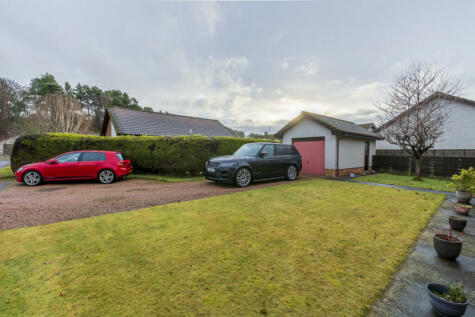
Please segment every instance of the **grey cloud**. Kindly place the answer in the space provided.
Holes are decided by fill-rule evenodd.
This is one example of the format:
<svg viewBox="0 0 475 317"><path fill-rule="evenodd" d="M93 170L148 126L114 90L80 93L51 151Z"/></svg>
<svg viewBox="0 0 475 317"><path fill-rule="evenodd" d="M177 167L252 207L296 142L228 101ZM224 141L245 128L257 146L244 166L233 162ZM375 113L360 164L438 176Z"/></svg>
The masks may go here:
<svg viewBox="0 0 475 317"><path fill-rule="evenodd" d="M354 112L338 114L336 117L353 122L360 124L363 123L367 123L372 122L378 125L378 117L376 109L368 108L370 109L360 109Z"/></svg>
<svg viewBox="0 0 475 317"><path fill-rule="evenodd" d="M46 72L53 73L60 82L94 84L104 89L120 88L138 99L142 105L173 113L215 118L232 127L252 132L275 131L303 110L344 118L359 122L373 121L376 115L371 111L373 102L383 94L388 84L406 63L415 60L437 61L460 78L470 83L475 82L475 64L469 62L475 43L458 39L475 37L475 23L472 16L475 6L472 1L440 2L436 5L428 1L413 3L369 1L353 2L242 3L232 2L206 3L141 1L120 3L115 1L20 1L0 1L0 75L27 84L30 79Z"/></svg>
<svg viewBox="0 0 475 317"><path fill-rule="evenodd" d="M288 123L289 120L283 119L282 120L278 120L271 122L267 122L264 124L260 121L252 120L248 120L244 122L237 122L229 121L230 125L236 127L236 129L248 132L249 133L262 133L266 132L270 133L274 133L276 132Z"/></svg>

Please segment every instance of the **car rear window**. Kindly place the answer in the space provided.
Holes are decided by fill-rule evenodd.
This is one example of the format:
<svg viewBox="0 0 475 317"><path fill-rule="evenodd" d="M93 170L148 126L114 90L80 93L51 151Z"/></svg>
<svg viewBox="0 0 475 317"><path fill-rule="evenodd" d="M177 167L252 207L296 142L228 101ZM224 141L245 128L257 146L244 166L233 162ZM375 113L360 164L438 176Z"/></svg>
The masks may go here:
<svg viewBox="0 0 475 317"><path fill-rule="evenodd" d="M94 152L83 152L82 161L104 161L106 160L106 156L104 153Z"/></svg>
<svg viewBox="0 0 475 317"><path fill-rule="evenodd" d="M115 154L119 161L120 159L120 161L124 160L124 159L121 153L117 153Z"/></svg>
<svg viewBox="0 0 475 317"><path fill-rule="evenodd" d="M289 155L293 154L292 151L292 146L288 145L276 145L276 154L274 155Z"/></svg>

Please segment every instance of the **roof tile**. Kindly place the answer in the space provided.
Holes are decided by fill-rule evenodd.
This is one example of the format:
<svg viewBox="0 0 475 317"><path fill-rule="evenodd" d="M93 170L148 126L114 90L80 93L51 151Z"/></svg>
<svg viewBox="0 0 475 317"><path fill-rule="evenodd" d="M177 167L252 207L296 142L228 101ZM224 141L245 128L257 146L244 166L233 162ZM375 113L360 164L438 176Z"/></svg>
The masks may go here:
<svg viewBox="0 0 475 317"><path fill-rule="evenodd" d="M112 118L118 134L125 135L141 135L164 136L175 136L197 134L210 137L223 136L233 136L229 130L217 120L161 113L143 111L117 107L108 108L109 113Z"/></svg>
<svg viewBox="0 0 475 317"><path fill-rule="evenodd" d="M309 118L323 125L330 129L333 133L340 134L347 134L350 136L367 138L382 139L381 136L353 123L349 121L338 119L310 112L302 111L300 115L285 126L278 132L276 134L277 137L282 137L285 132L300 121L300 120L305 118Z"/></svg>

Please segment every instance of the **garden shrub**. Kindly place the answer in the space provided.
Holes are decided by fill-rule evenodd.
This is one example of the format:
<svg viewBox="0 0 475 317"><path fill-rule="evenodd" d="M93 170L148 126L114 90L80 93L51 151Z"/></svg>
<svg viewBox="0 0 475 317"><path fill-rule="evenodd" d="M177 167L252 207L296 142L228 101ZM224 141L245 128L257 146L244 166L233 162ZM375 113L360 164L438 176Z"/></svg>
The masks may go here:
<svg viewBox="0 0 475 317"><path fill-rule="evenodd" d="M41 135L30 135L19 137L13 147L11 157L11 167L13 171L23 165L35 162L44 161L50 158L66 152L78 150L108 150L121 152L125 158L130 159L135 170L141 172L147 172L176 175L195 175L203 172L205 161L214 156L230 155L245 143L263 141L256 139L229 137L181 136L176 137L156 136L129 136L107 137L57 133Z"/></svg>
<svg viewBox="0 0 475 317"><path fill-rule="evenodd" d="M461 169L460 173L459 174L455 174L451 177L452 183L449 185L456 188L456 190L461 191L470 191L475 190L475 168L471 167L467 169Z"/></svg>

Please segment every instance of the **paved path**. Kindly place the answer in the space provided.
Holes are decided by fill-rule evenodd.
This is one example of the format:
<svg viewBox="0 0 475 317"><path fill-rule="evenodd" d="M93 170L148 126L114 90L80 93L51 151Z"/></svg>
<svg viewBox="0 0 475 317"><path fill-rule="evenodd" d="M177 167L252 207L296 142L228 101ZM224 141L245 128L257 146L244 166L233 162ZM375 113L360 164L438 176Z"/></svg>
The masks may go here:
<svg viewBox="0 0 475 317"><path fill-rule="evenodd" d="M475 216L462 217L467 219L468 223L465 231L461 238L464 242L462 252L456 261L450 261L439 258L434 250L432 240L433 234L449 229L448 217L455 214L453 210L453 204L457 201L452 192L432 218L428 226L422 233L405 262L401 265L400 269L393 277L393 282L383 295L382 299L373 306L373 311L369 316L412 316L417 317L436 316L431 308L425 286L428 282L432 282L445 284L457 282L463 282L471 302L464 316L475 316Z"/></svg>
<svg viewBox="0 0 475 317"><path fill-rule="evenodd" d="M2 168L10 165L10 161L6 160L0 160L0 168Z"/></svg>
<svg viewBox="0 0 475 317"><path fill-rule="evenodd" d="M0 181L0 192L4 189L8 187L12 182L10 181ZM10 161L6 160L0 160L0 169L2 168L10 165Z"/></svg>
<svg viewBox="0 0 475 317"><path fill-rule="evenodd" d="M442 194L444 194L448 196L454 196L455 198L455 193L453 192L439 191L430 189L418 188L403 186L396 185L384 184L372 182L368 182L360 181L349 179L339 179L339 181L343 181L357 183L375 186L392 188L408 190L426 192Z"/></svg>

